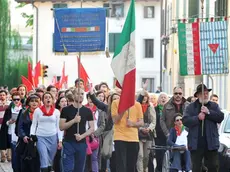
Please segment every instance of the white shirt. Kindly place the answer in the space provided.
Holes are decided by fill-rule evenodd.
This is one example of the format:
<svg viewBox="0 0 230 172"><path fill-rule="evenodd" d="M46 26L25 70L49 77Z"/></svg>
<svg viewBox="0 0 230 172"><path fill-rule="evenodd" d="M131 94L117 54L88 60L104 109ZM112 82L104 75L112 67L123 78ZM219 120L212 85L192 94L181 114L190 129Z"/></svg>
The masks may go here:
<svg viewBox="0 0 230 172"><path fill-rule="evenodd" d="M58 137L59 141L62 141L63 137L63 132L59 129L60 111L56 109L55 110L53 114L54 115L48 116L44 116L43 113L40 108L37 108L34 112L32 124L30 131L31 136L32 135L35 135L45 137L54 136L52 135L58 134Z"/></svg>

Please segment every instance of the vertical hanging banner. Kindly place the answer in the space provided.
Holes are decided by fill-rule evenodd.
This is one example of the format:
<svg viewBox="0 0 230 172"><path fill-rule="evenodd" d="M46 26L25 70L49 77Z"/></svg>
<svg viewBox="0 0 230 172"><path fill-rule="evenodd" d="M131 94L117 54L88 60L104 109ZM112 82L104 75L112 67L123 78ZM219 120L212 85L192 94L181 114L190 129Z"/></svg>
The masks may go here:
<svg viewBox="0 0 230 172"><path fill-rule="evenodd" d="M227 21L217 21L213 22L204 22L198 23L200 22L188 23L178 23L178 35L179 47L180 69L180 75L184 76L189 75L222 74L229 73L228 60L228 46L227 25Z"/></svg>
<svg viewBox="0 0 230 172"><path fill-rule="evenodd" d="M106 10L103 8L71 8L69 9L54 9L54 23L55 27L54 34L54 52L64 52L64 46L68 52L84 52L101 51L105 51L105 37L106 15Z"/></svg>

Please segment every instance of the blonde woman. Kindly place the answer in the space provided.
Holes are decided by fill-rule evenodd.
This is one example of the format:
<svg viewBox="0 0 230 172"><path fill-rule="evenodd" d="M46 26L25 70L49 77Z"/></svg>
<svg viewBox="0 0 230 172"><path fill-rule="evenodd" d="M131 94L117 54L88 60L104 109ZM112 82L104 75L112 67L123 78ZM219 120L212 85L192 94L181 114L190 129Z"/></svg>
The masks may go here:
<svg viewBox="0 0 230 172"><path fill-rule="evenodd" d="M149 158L149 156L150 150L147 148L151 147L153 140L154 142L154 137L156 136L155 132L156 120L156 115L154 107L150 104L150 99L149 94L145 91L138 97L141 99L138 99L141 104L143 113L144 126L139 128L139 135L138 133L139 139L139 151L137 163L137 171L140 172L145 172L148 166ZM142 101L139 100L142 99Z"/></svg>

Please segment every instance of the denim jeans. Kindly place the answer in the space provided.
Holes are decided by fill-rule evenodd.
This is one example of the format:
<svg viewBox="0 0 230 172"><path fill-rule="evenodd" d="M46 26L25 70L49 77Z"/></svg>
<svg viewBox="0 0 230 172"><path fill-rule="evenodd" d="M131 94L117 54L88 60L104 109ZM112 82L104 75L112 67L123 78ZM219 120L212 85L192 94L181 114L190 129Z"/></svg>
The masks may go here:
<svg viewBox="0 0 230 172"><path fill-rule="evenodd" d="M86 157L86 150L87 146L86 143L77 143L73 141L74 142L63 142L62 157L62 164L63 172L83 172L84 170L85 163ZM76 164L76 168L75 166Z"/></svg>

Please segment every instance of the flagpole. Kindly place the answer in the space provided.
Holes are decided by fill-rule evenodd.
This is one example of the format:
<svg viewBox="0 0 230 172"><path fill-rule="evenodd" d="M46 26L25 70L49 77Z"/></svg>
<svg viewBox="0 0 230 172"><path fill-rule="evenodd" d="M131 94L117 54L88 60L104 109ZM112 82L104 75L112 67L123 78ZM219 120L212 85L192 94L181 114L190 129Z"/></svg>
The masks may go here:
<svg viewBox="0 0 230 172"><path fill-rule="evenodd" d="M202 106L204 106L204 79L203 74L202 72L201 77L202 83L201 81L202 87ZM201 0L201 13L202 17L201 15L202 19L202 23L203 22L204 16L204 0ZM204 120L202 120L202 137L204 134Z"/></svg>
<svg viewBox="0 0 230 172"><path fill-rule="evenodd" d="M78 59L79 57L78 66L78 94L80 93L80 79L81 75L80 77L80 71L81 57L81 52L79 52L79 56ZM80 101L80 95L78 95L78 104L78 108L77 106L78 110L77 115L80 115L80 111L79 113L80 109L79 103ZM77 134L79 134L79 123L77 123ZM82 8L83 2L83 0L81 0L80 5L81 9Z"/></svg>

